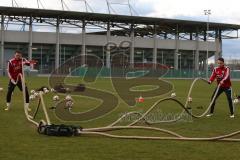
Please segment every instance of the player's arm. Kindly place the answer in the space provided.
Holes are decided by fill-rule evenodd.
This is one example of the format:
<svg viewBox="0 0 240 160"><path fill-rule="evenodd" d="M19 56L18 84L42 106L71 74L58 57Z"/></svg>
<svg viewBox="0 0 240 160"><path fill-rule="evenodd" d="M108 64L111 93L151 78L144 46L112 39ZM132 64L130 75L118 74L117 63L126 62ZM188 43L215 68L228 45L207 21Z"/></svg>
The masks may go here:
<svg viewBox="0 0 240 160"><path fill-rule="evenodd" d="M30 66L30 61L26 60L28 59L23 58L23 65L25 65Z"/></svg>
<svg viewBox="0 0 240 160"><path fill-rule="evenodd" d="M231 68L227 67L226 73L220 83L222 84L227 80L230 75L230 69Z"/></svg>
<svg viewBox="0 0 240 160"><path fill-rule="evenodd" d="M8 61L7 65L8 75L9 79L12 79L12 74L11 76L12 69L11 62Z"/></svg>
<svg viewBox="0 0 240 160"><path fill-rule="evenodd" d="M216 72L215 69L216 71L215 67L212 72L211 76L208 82L210 84L215 80L216 76Z"/></svg>
<svg viewBox="0 0 240 160"><path fill-rule="evenodd" d="M8 76L11 81L11 82L15 84L16 83L14 79L12 77L13 68L11 63L12 62L8 61L7 68L8 72Z"/></svg>

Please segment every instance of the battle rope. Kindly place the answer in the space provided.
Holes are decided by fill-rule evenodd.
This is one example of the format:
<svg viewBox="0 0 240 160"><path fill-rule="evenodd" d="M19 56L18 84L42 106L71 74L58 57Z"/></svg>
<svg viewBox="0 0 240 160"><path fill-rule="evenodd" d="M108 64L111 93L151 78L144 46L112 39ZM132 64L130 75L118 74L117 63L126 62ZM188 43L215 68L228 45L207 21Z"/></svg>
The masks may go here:
<svg viewBox="0 0 240 160"><path fill-rule="evenodd" d="M156 106L162 102L169 100L173 100L175 102L180 105L183 110L181 114L176 119L168 121L164 121L156 122L156 123L171 122L175 122L179 120L184 112L195 118L200 118L206 115L215 99L220 86L218 85L212 100L205 112L204 112L200 115L196 115L190 112L187 107L189 102L188 100L191 95L193 88L195 84L198 80L204 80L206 83L206 80L200 78L196 78L192 83L188 93L187 99L185 105L176 99L170 97L162 99L158 101L152 106L143 114L136 112L131 112L127 113L121 117L111 124L105 127L93 128L88 128L80 130L78 134L85 135L98 135L112 138L125 139L131 139L154 140L173 140L196 141L226 141L239 142L240 140L240 139L232 138L233 137L240 134L240 130L232 133L218 136L214 137L203 138L199 137L199 138L186 137L174 132L164 129L154 127L144 126L135 126L138 122L144 120L144 122L148 124L148 125L152 124L156 124L153 122L150 122L145 118ZM159 132L164 133L170 135L169 137L158 136L152 137L154 136L126 136L107 133L104 132L119 130L125 130L127 129L139 129ZM121 120L127 116L132 115L132 114L136 114L141 116L140 118L131 123L126 126L116 126ZM50 124L50 120L48 115L42 94L44 93L40 92L40 96L39 96L44 112L46 120L47 120L47 124ZM38 126L38 123L32 119L27 110L25 106L24 108L26 117L27 117L28 121L29 121ZM45 124L46 124L45 120L40 120ZM25 81L23 77L22 83L26 82ZM21 84L24 86L25 88L25 84ZM25 98L25 93L23 93L23 94ZM25 92L24 89L23 92Z"/></svg>

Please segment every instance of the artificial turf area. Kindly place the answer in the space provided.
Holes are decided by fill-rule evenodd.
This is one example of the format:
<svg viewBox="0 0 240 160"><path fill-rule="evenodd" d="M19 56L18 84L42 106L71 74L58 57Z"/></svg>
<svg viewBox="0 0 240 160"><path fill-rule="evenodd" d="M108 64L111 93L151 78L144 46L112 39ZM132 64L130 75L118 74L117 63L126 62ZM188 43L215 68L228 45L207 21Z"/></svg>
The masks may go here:
<svg viewBox="0 0 240 160"><path fill-rule="evenodd" d="M0 159L3 160L60 160L97 160L101 159L106 160L110 159L121 160L139 160L162 159L166 160L175 159L185 159L204 160L209 159L213 160L226 159L232 160L239 159L240 154L239 149L240 142L228 142L210 141L212 142L192 141L160 140L147 140L113 139L99 136L87 135L76 137L50 137L38 134L35 127L26 120L23 110L22 93L16 88L12 98L12 107L10 111L4 111L8 78L1 77L0 86L5 89L0 94L1 99L0 106ZM189 118L173 123L161 123L152 126L171 130L187 137L211 137L230 133L234 131L240 130L240 122L239 105L236 105L235 118L230 120L229 115L229 111L227 101L223 93L219 98L216 105L214 116L209 118L205 117L199 119ZM153 103L167 95L162 95L152 98L146 98L144 103L137 104L133 107L127 106L119 97L115 91L109 79L99 79L94 83L86 85L110 92L116 96L119 100L117 108L110 113L91 121L81 122L65 122L56 117L54 111L47 109L53 123L60 124L70 124L79 125L84 128L105 126L113 122L125 113L132 111L138 111L142 113L152 106ZM209 85L199 80L194 88L192 96L193 100L192 104L192 112L199 115L205 111L206 107L209 103L212 92L216 85ZM73 108L73 112L81 112L88 111L95 108L102 101L95 99L78 96L73 96L75 102ZM177 99L184 103L192 80L169 80L174 86L174 91ZM151 116L158 116L153 113L159 113L162 115L169 115L181 113L182 109L175 102L167 101L159 105L151 114ZM138 130L121 130L110 133L121 135L167 136L161 133ZM48 78L44 77L26 77L29 90L38 88L44 85L48 85ZM54 105L52 99L53 93L43 96L48 108ZM67 83L77 84L81 82L81 78L68 78ZM233 83L233 91L240 89L240 83L237 81ZM38 101L31 101L32 110L34 111ZM129 123L131 119L125 119L126 121L119 123L122 125ZM40 119L43 115L40 109L37 119ZM239 135L234 138L240 138ZM137 125L145 125L141 123Z"/></svg>

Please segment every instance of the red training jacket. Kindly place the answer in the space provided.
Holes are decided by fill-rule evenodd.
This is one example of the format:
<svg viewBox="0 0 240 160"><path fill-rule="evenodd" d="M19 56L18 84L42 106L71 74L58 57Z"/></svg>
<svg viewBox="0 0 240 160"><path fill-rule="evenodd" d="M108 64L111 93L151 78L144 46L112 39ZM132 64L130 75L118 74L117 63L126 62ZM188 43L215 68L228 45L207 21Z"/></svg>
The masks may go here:
<svg viewBox="0 0 240 160"><path fill-rule="evenodd" d="M216 79L217 79L217 84L219 84L222 80L223 82L224 83L220 86L223 88L229 88L231 87L230 72L230 68L226 66L222 66L224 67L219 68L221 67L215 67L210 78L211 83L212 82Z"/></svg>
<svg viewBox="0 0 240 160"><path fill-rule="evenodd" d="M8 68L8 76L9 78L14 80L15 81L19 80L18 79L19 74L22 74L22 59L16 60L18 59L13 58L9 60L8 63L7 70ZM24 65L30 65L30 62L27 60L23 58L23 61Z"/></svg>

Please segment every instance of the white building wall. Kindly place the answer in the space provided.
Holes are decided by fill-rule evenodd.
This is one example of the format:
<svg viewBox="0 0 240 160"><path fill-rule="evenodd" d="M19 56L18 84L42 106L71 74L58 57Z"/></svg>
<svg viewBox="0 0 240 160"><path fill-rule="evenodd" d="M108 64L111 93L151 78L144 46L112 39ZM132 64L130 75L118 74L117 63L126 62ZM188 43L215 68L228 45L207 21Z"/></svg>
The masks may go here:
<svg viewBox="0 0 240 160"><path fill-rule="evenodd" d="M27 43L29 42L28 37L29 39L28 32L16 31L6 31L5 34L5 42L23 43ZM40 32L33 32L33 43L48 44L55 44L56 42L56 34L54 33ZM71 45L81 45L82 43L82 38L81 34L73 34L61 33L60 36L60 44ZM86 45L95 46L105 46L107 43L107 36L103 35L97 35L87 34L86 37ZM154 39L150 38L146 38L136 37L135 40L135 47L138 48L154 48ZM167 39L167 40L158 39L157 41L157 45L159 49L175 49L175 40L171 40ZM196 50L196 43L195 41L185 40L180 40L179 47L180 50ZM209 42L199 41L199 50L203 51L207 49L207 42L209 51L216 51L216 43L214 42ZM111 38L111 42L113 42L117 44L119 44L123 41L130 41L130 37L116 36L112 36Z"/></svg>

